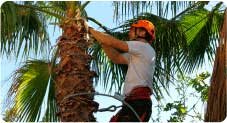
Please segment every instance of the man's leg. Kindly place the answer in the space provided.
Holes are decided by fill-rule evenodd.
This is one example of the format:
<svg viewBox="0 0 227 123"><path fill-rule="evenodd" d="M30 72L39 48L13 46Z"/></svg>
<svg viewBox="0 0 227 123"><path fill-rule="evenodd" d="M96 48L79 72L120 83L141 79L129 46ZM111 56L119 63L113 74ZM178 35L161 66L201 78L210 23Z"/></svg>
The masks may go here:
<svg viewBox="0 0 227 123"><path fill-rule="evenodd" d="M132 106L132 107L137 113L140 118L140 120L144 122L148 122L150 118L151 114L151 109L152 107L151 100L138 100L136 101L128 101L129 105ZM136 116L132 110L131 112L131 109L125 105L123 105L122 109L114 116L111 118L110 122L139 122L138 118Z"/></svg>

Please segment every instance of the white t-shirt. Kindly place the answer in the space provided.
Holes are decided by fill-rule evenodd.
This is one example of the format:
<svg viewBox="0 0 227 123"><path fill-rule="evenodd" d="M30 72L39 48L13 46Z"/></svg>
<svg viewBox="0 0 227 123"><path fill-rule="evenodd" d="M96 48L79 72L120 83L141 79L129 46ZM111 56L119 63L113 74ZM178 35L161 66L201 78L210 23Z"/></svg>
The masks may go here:
<svg viewBox="0 0 227 123"><path fill-rule="evenodd" d="M138 41L129 41L127 42L129 50L127 53L123 53L123 55L128 61L128 68L125 80L125 83L123 92L124 96L127 96L130 92L130 91L136 87L149 87L152 91L153 85L152 87L153 80L153 76L155 68L155 63L156 55L155 51L150 45L150 44Z"/></svg>

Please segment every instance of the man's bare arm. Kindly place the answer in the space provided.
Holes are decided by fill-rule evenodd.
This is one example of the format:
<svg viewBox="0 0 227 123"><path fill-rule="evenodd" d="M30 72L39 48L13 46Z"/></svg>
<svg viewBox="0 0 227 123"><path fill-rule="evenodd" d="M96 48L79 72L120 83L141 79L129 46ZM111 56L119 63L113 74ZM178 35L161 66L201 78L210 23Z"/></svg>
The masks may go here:
<svg viewBox="0 0 227 123"><path fill-rule="evenodd" d="M112 62L116 64L128 64L128 62L125 58L120 52L115 49L111 47L106 45L102 45L102 47L104 51L108 57L110 59L111 59Z"/></svg>
<svg viewBox="0 0 227 123"><path fill-rule="evenodd" d="M91 28L90 27L89 31L96 40L101 43L107 46L109 46L122 51L124 52L128 52L129 48L128 50L128 44L125 42L115 38L113 36L97 31Z"/></svg>

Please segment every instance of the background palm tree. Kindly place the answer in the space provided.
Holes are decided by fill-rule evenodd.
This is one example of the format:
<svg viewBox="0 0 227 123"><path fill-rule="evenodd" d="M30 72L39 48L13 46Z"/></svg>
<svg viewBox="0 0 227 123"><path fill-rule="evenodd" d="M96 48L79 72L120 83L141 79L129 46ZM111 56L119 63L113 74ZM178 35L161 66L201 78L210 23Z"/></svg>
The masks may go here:
<svg viewBox="0 0 227 123"><path fill-rule="evenodd" d="M213 71L211 79L211 86L209 91L209 95L208 100L209 98L207 105L207 110L205 116L205 121L208 122L220 122L224 120L225 120L226 116L226 86L227 80L226 75L225 68L227 68L227 61L226 57L227 47L226 48L227 41L226 34L227 36L226 28L227 12L227 8L225 11L225 19L224 19L222 28L220 32L219 46L218 47L216 53Z"/></svg>
<svg viewBox="0 0 227 123"><path fill-rule="evenodd" d="M6 2L2 8L2 30L2 36L4 40L1 40L1 53L9 55L15 51L17 57L23 51L24 56L28 55L32 49L37 53L43 50L44 43L48 39L44 29L38 24L45 25L37 20L38 26L31 22L31 17L39 20L39 17L55 18L55 23L59 24L63 30L63 34L59 39L58 48L54 54L51 61L28 61L20 70L16 71L14 84L10 90L10 97L16 100L11 111L21 114L14 118L18 121L36 121L40 119L41 107L46 92L48 92L46 113L43 119L45 121L57 121L58 119L55 114L57 110L57 103L59 106L61 120L66 121L93 121L92 111L96 108L84 109L81 119L79 119L75 108L81 106L77 106L78 98L74 97L62 103L61 100L68 95L73 86L65 84L60 82L65 81L72 82L69 80L64 80L71 78L69 73L76 73L80 67L89 69L85 62L90 63L90 56L86 53L82 55L77 59L71 58L72 54L79 48L61 42L72 42L80 39L84 40L84 36L86 29L84 25L84 21L81 21L78 7L82 4L78 2L67 4L63 2L24 2L20 4L16 4L12 2ZM155 75L154 89L156 98L159 99L163 94L160 89L160 85L168 92L168 88L169 82L173 82L173 77L176 72L190 72L202 65L205 54L207 53L211 62L213 58L212 55L215 51L218 37L219 27L223 21L222 2L219 3L210 11L203 8L208 2L151 2L114 2L116 15L115 17L118 18L120 14L119 9L122 13L131 11L135 18L126 22L125 24L117 28L119 31L112 30L108 32L121 39L127 39L126 35L129 25L138 19L147 19L153 21L157 28L157 39L153 46L157 52L157 67ZM104 78L103 84L106 88L108 84L108 80L112 79L111 88L115 85L117 89L121 89L124 79L126 67L119 65L115 65L107 60L103 52L99 50L100 46L95 44L87 51L105 64L96 64L96 60L92 62L92 68L98 70L97 72L100 78ZM149 13L138 14L147 11L154 6L157 7L157 15ZM78 103L85 105L91 102L96 107L95 103L87 100L82 97L84 101ZM85 53L87 45L84 48L79 40L77 46L82 48L81 52ZM32 105L35 103L28 102L31 100L40 100L35 109ZM81 80L88 80L92 77L92 73L86 75ZM29 66L38 66L44 66L36 70L29 70L26 68L37 68ZM65 91L63 95L58 96L56 103L55 96L59 91L61 92ZM56 93L54 90L54 83L55 75L58 83L56 87ZM82 34L80 38L72 29L75 29ZM70 57L70 59L63 51L67 49L71 49L67 52ZM34 94L43 93L38 97L30 92L36 90ZM167 17L169 11L172 11L172 18ZM183 11L178 14L177 13L181 5ZM36 81L41 77L48 81ZM13 24L6 22L10 20L16 20ZM25 23L17 23L18 20L22 21L27 20ZM60 53L61 59L56 59L58 53ZM87 99L92 100L93 96L86 96ZM80 7L83 8L89 3L87 2ZM90 92L93 91L92 87L88 85ZM71 94L79 92L77 90L73 90ZM74 66L73 62L82 64ZM43 90L38 90L41 84ZM31 9L35 13L28 13ZM58 68L54 69L57 63ZM42 74L35 74L31 72L40 73ZM27 26L28 22L32 26ZM77 118L72 116L77 114ZM38 31L32 31L38 28ZM19 43L16 37L19 37ZM35 16L38 12L39 16ZM72 18L76 16L78 19ZM70 71L74 68L74 72ZM56 74L52 74L54 70ZM67 109L75 109L73 111ZM9 18L14 16L14 19ZM24 19L22 18L30 18L30 19ZM69 17L65 19L62 17ZM83 59L84 62L79 61ZM15 12L16 9L19 13ZM44 70L47 72L42 72ZM84 71L83 73L88 73ZM31 89L26 88L31 87ZM82 92L86 90L85 88Z"/></svg>

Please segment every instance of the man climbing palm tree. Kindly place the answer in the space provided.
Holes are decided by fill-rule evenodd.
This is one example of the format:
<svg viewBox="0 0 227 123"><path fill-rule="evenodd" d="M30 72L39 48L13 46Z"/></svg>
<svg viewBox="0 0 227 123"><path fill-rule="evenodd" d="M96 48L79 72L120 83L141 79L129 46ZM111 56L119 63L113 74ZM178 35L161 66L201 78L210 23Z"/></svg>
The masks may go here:
<svg viewBox="0 0 227 123"><path fill-rule="evenodd" d="M135 109L136 112L139 116L141 121L148 122L151 114L151 107L152 105L150 97L152 93L152 88L153 76L155 68L155 56L156 54L154 50L150 45L155 39L155 29L154 25L150 22L146 20L140 20L136 23L132 24L130 29L129 36L130 41L125 42L117 39L111 36L95 30L91 28L89 32L96 40L102 44L102 47L107 55L114 63L119 64L128 64L128 69L125 80L124 90L123 95L124 93L124 100ZM124 104L122 108L115 116L111 118L110 122L118 122L122 121L126 122L139 121L133 112Z"/></svg>

